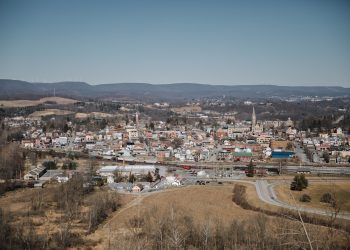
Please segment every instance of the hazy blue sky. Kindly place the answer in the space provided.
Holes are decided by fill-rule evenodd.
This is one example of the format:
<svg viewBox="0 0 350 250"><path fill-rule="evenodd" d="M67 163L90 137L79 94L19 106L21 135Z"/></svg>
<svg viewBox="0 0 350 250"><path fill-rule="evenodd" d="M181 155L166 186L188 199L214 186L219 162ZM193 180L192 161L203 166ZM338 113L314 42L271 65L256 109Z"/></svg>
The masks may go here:
<svg viewBox="0 0 350 250"><path fill-rule="evenodd" d="M167 83L180 82L195 82L215 84L271 84L292 85L297 84L350 86L350 1L323 0L263 0L255 1L243 0L239 1L173 0L138 0L109 1L75 0L44 1L30 0L0 0L0 78L8 78L32 81L45 81L49 82L71 80L95 83L134 82Z"/></svg>

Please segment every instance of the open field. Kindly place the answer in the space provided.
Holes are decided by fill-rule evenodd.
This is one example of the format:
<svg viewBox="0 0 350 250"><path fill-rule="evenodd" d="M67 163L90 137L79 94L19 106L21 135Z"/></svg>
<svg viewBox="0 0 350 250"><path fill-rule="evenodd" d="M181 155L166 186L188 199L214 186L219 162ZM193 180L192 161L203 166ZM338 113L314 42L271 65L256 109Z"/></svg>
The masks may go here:
<svg viewBox="0 0 350 250"><path fill-rule="evenodd" d="M136 217L155 217L161 220L165 214L170 214L173 208L176 214L181 214L188 218L195 225L201 227L207 223L214 227L219 224L225 227L230 226L233 221L244 223L255 219L262 215L261 213L243 209L235 204L232 200L232 196L233 184L228 184L221 186L190 186L179 189L171 189L156 193L150 193L139 195L135 195L136 198L116 212L92 234L87 237L88 240L100 243L93 249L106 249L110 246L111 242L117 242L131 236L134 229L130 225L130 221ZM267 216L266 226L268 231L279 230L278 224L282 223L296 223L286 219ZM256 205L269 209L275 209L268 205L264 205L259 200L252 185L245 184L248 188L249 201L253 200ZM308 225L310 231L317 232L312 235L313 238L317 237L327 230L321 226Z"/></svg>
<svg viewBox="0 0 350 250"><path fill-rule="evenodd" d="M3 100L0 100L0 106L3 107L9 108L16 107L24 107L35 106L41 104L45 104L43 103L48 102L63 105L68 104L72 104L77 102L79 101L71 99L59 97L46 97L38 100L11 100L7 101Z"/></svg>
<svg viewBox="0 0 350 250"><path fill-rule="evenodd" d="M73 112L65 110L55 109L47 109L40 111L36 111L29 115L29 117L40 117L47 116L58 115L68 115L73 114Z"/></svg>
<svg viewBox="0 0 350 250"><path fill-rule="evenodd" d="M107 223L99 228L96 232L89 237L95 241L102 241L102 244L97 249L105 249L108 238L120 234L124 234L128 232L128 221L136 215L143 213L148 210L153 209L163 212L171 206L175 206L178 210L185 210L187 215L193 218L195 223L203 222L210 218L211 222L221 221L228 224L233 219L244 220L255 214L255 212L245 210L235 205L232 201L232 193L233 185L227 185L223 186L191 186L179 189L171 189L156 193L149 193L145 196L139 196L126 208L116 212L114 216L109 219Z"/></svg>
<svg viewBox="0 0 350 250"><path fill-rule="evenodd" d="M300 226L297 222L273 216L264 216L262 213L244 209L236 205L232 200L232 192L234 184L199 186L191 186L179 188L175 188L153 193L131 194L119 195L118 199L120 206L116 211L111 213L98 225L96 230L91 232L87 230L88 226L87 216L73 218L68 224L65 219L69 210L58 209L57 202L66 196L58 192L59 184L50 184L43 189L21 189L9 192L0 197L0 206L4 212L12 214L11 224L19 226L26 222L29 214L37 233L45 240L53 239L65 226L70 225L69 232L75 234L71 236L77 240L76 247L95 249L136 249L127 247L123 244L129 244L140 238L134 234L139 230L147 230L147 234L152 234L152 230L156 230L158 223L166 222L173 209L180 224L190 222L200 236L205 225L210 225L211 230L217 230L217 225L221 225L226 230L236 223L242 224L244 230L251 230L246 228L249 224L252 228L259 226L258 221L266 233L273 237L285 226L299 230ZM94 192L85 195L76 212L88 215L88 211L94 206L101 196L117 194L105 187L95 188ZM257 197L253 185L244 184L247 188L247 199L255 205L267 209L276 209L269 205L264 205ZM328 229L322 226L306 225L314 242L320 242ZM329 240L337 242L346 242L344 236L335 232ZM136 218L143 218L144 222L143 227L137 228L130 223ZM33 210L33 205L37 205L39 200L43 209ZM149 244L145 249L151 249ZM87 163L79 162L83 165Z"/></svg>
<svg viewBox="0 0 350 250"><path fill-rule="evenodd" d="M75 114L75 118L80 119L86 119L90 117L98 118L102 119L100 118L108 118L113 117L113 115L108 113L100 112L83 113L79 113L81 112Z"/></svg>
<svg viewBox="0 0 350 250"><path fill-rule="evenodd" d="M292 191L292 195L293 195L298 205L313 208L330 209L330 205L325 203L320 202L320 199L323 194L328 192L335 195L335 197L339 204L342 211L350 211L350 181L334 181L328 180L321 182L309 182L308 188L301 191ZM289 187L290 189L290 181L285 184L277 185L275 187L275 191L277 195L280 200L290 204L294 204L293 200L290 196ZM307 194L312 198L311 202L300 202L299 199L303 194Z"/></svg>

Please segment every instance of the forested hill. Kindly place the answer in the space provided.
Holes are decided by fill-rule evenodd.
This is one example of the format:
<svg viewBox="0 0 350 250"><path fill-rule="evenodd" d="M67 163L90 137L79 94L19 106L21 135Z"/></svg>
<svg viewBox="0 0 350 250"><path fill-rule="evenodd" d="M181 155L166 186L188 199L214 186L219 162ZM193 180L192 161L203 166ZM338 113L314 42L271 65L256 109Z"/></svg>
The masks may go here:
<svg viewBox="0 0 350 250"><path fill-rule="evenodd" d="M68 82L46 83L33 83L24 81L4 79L0 79L0 99L36 99L40 97L52 96L55 94L58 96L76 98L128 98L138 100L147 100L151 101L166 100L170 101L183 100L189 100L196 98L224 96L222 95L243 98L283 98L295 96L317 96L321 97L328 96L332 97L339 96L350 96L350 88L339 87L313 86L288 86L266 85L214 85L190 83L157 84L139 83L121 83L93 85L83 82Z"/></svg>

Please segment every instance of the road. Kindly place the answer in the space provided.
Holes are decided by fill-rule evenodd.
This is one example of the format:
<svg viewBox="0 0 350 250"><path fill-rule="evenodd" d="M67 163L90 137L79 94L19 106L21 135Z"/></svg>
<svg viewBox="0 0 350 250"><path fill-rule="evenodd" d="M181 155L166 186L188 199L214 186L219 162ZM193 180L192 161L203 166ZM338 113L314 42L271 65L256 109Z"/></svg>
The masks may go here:
<svg viewBox="0 0 350 250"><path fill-rule="evenodd" d="M258 180L254 183L255 182L249 182L254 185L255 185L256 189L259 199L266 203L284 208L290 209L293 210L299 210L300 212L304 212L316 214L321 215L328 216L333 215L331 211L322 210L318 209L301 207L296 205L297 206L293 206L286 203L278 199L274 191L273 187L279 183L274 183L270 184L265 180ZM344 212L342 212L337 215L337 218L346 219L346 220L350 220L350 213Z"/></svg>
<svg viewBox="0 0 350 250"><path fill-rule="evenodd" d="M300 159L302 163L310 164L311 163L307 157L305 153L303 148L301 147L300 143L295 143L295 155Z"/></svg>

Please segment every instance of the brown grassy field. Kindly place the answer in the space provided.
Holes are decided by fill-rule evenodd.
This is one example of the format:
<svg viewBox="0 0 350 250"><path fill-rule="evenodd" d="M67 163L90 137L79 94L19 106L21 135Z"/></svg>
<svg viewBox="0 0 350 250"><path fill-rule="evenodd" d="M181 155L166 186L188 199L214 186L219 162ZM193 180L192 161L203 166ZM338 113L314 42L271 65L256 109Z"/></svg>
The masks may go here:
<svg viewBox="0 0 350 250"><path fill-rule="evenodd" d="M151 215L155 213L160 217L165 213L169 213L169 208L175 207L177 212L182 213L193 221L194 225L203 225L203 223L209 223L214 226L220 223L224 226L229 226L232 221L238 221L245 222L253 220L261 215L261 213L243 209L235 204L232 200L232 196L233 184L219 186L191 186L179 189L170 189L162 192L139 195L127 205L116 212L102 225L92 234L87 237L90 241L99 242L93 249L106 249L110 246L111 242L116 242L131 234L130 220L135 217ZM256 196L254 186L247 184L249 200L254 202L254 204L267 209L277 209L261 203ZM280 218L268 217L268 222L271 230L278 230L279 225L286 222L291 223L296 223ZM308 225L311 231L316 232L312 237L319 237L321 231L327 230L321 226Z"/></svg>
<svg viewBox="0 0 350 250"><path fill-rule="evenodd" d="M55 102L55 103L64 105L67 104L72 104L77 102L79 101L71 99L59 97L46 97L38 100L8 100L10 101L4 100L0 100L0 106L5 107L9 107L7 108L14 107L25 107L34 106L45 103L46 102Z"/></svg>
<svg viewBox="0 0 350 250"><path fill-rule="evenodd" d="M114 216L109 219L107 223L103 225L93 234L89 238L95 241L101 241L100 245L96 246L96 249L105 249L109 237L113 237L117 234L123 234L128 232L128 221L136 215L140 214L149 209L156 208L160 211L163 211L173 204L175 206L179 209L184 209L187 215L194 218L195 223L207 220L209 218L213 223L216 221L222 221L228 223L234 218L240 220L248 219L252 215L257 213L245 210L235 205L232 201L232 193L233 185L224 186L192 186L179 189L171 189L156 193L149 193L144 196L139 196L130 204L127 207L116 212Z"/></svg>
<svg viewBox="0 0 350 250"><path fill-rule="evenodd" d="M308 207L318 208L325 209L329 209L331 205L324 203L320 202L320 199L323 194L328 192L334 194L340 206L341 210L350 212L350 181L332 181L328 180L323 182L309 182L309 187L301 191L291 191L298 205ZM275 187L275 190L278 197L283 201L291 204L293 201L289 194L290 182L285 183L287 184L282 184ZM300 202L299 199L303 194L307 194L312 198L311 202Z"/></svg>
<svg viewBox="0 0 350 250"><path fill-rule="evenodd" d="M75 114L75 118L80 119L87 119L88 117L103 118L108 118L113 117L113 115L108 113L100 112L83 113L79 113L81 112Z"/></svg>
<svg viewBox="0 0 350 250"><path fill-rule="evenodd" d="M196 228L202 228L203 223L208 223L214 227L219 223L224 226L229 227L233 221L245 223L253 223L260 217L261 213L243 209L235 204L232 200L233 183L219 186L192 186L170 189L155 193L120 195L120 201L121 207L116 211L109 215L107 219L100 224L95 231L89 234L86 230L86 223L78 220L73 220L71 230L79 236L83 242L78 248L101 249L108 249L111 243L120 245L118 249L124 249L122 245L127 243L119 240L126 240L132 233L133 228L130 224L131 220L136 217L145 217L160 218L165 214L169 214L169 209L175 208L177 212L191 219ZM55 201L55 192L57 196L57 184L52 184L42 189L21 189L7 193L0 197L0 207L5 211L10 211L13 215L14 223L20 223L29 214L34 223L36 231L41 234L49 233L51 234L62 229L61 223L62 211L56 209ZM107 188L103 187L96 190L92 193L85 196L83 204L80 211L83 212L88 209L89 203L98 200L98 197L106 193L114 193ZM266 227L270 230L272 234L287 222L297 225L297 223L281 218L266 216ZM247 189L248 200L258 206L268 209L274 209L264 205L258 199L253 186L246 183ZM44 205L42 212L35 213L29 209L32 205L32 200L38 197L38 191L42 194ZM311 225L306 225L310 230L312 238L317 241L321 240L322 234L326 229L322 227ZM345 239L338 235L340 241ZM83 165L85 162L79 162Z"/></svg>
<svg viewBox="0 0 350 250"><path fill-rule="evenodd" d="M29 117L39 117L55 115L66 115L73 114L73 112L65 110L55 109L47 109L40 111L36 111L29 115Z"/></svg>

